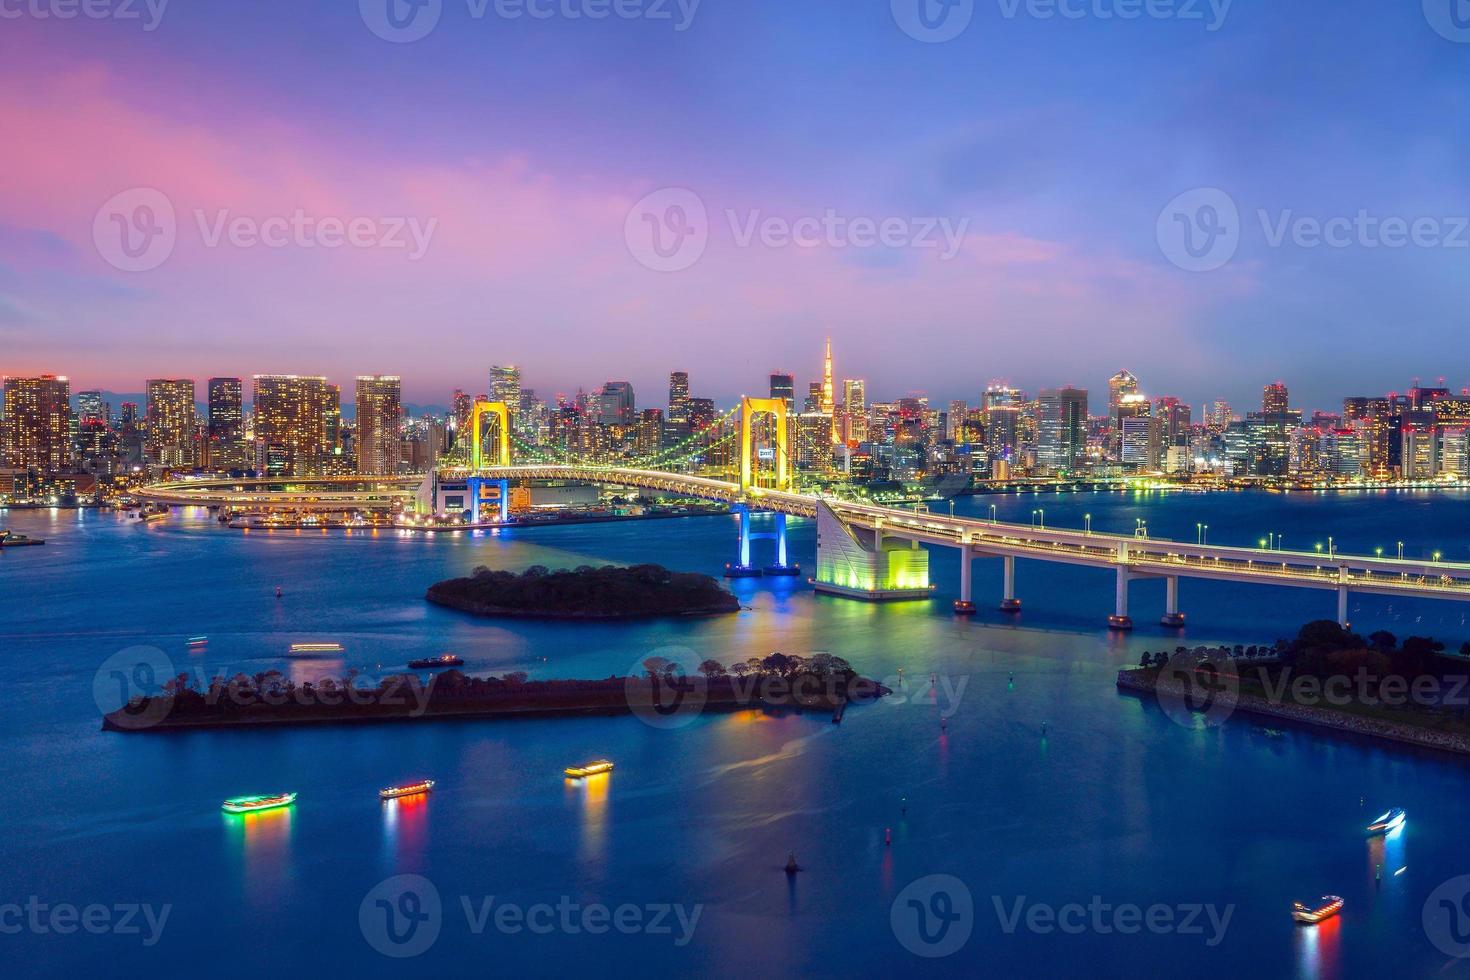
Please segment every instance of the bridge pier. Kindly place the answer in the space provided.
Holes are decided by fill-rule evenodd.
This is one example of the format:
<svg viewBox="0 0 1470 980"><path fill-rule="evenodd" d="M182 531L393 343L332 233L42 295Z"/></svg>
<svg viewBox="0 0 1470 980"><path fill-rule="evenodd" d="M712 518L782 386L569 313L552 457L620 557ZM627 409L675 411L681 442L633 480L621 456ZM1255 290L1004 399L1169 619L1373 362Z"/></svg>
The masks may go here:
<svg viewBox="0 0 1470 980"><path fill-rule="evenodd" d="M973 615L978 611L972 595L972 556L968 541L961 544L961 597L954 604L955 612L960 615Z"/></svg>
<svg viewBox="0 0 1470 980"><path fill-rule="evenodd" d="M1182 628L1185 624L1185 616L1179 610L1178 595L1179 581L1178 576L1167 576L1166 581L1166 611L1161 620L1162 625L1173 628Z"/></svg>
<svg viewBox="0 0 1470 980"><path fill-rule="evenodd" d="M776 543L776 560L774 564L766 567L763 571L765 575L782 577L799 575L801 571L800 565L793 565L788 562L787 523L788 517L786 513L778 512L774 515L776 528L773 536Z"/></svg>
<svg viewBox="0 0 1470 980"><path fill-rule="evenodd" d="M743 578L760 577L762 571L751 564L751 547L750 512L747 507L741 506L736 508L738 516L738 529L737 562L726 564L724 578Z"/></svg>
<svg viewBox="0 0 1470 980"><path fill-rule="evenodd" d="M1348 619L1348 596L1349 594L1347 586L1339 586L1337 590L1337 622L1345 629L1350 626Z"/></svg>
<svg viewBox="0 0 1470 980"><path fill-rule="evenodd" d="M818 567L813 583L817 592L871 601L891 601L929 598L933 592L929 583L928 554L916 540L905 541L881 530L868 530L848 525L824 500L817 503Z"/></svg>
<svg viewBox="0 0 1470 980"><path fill-rule="evenodd" d="M1117 572L1115 613L1108 618L1108 624L1111 630L1125 631L1133 629L1133 621L1128 613L1128 590L1131 577L1129 570L1125 567L1118 567Z"/></svg>
<svg viewBox="0 0 1470 980"><path fill-rule="evenodd" d="M753 533L751 529L751 510L743 505L738 505L735 509L739 519L738 523L739 531L737 561L726 565L725 578L752 578L764 575L777 576L795 576L801 574L800 566L788 564L787 515L779 512L775 514L775 532ZM774 564L762 569L752 563L751 541L764 539L774 540L776 544L776 560Z"/></svg>
<svg viewBox="0 0 1470 980"><path fill-rule="evenodd" d="M1015 597L1015 556L1003 556L1003 597L1000 608L1005 612L1019 612L1021 608L1021 601Z"/></svg>

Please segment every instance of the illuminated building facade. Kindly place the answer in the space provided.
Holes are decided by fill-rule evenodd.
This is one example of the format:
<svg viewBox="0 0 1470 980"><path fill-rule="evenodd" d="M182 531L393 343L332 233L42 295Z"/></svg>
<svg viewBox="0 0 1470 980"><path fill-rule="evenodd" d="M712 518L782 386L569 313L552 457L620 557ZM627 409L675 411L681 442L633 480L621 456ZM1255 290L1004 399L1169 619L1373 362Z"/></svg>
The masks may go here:
<svg viewBox="0 0 1470 980"><path fill-rule="evenodd" d="M325 377L286 375L256 375L254 379L253 406L254 441L256 446L257 468L273 475L301 476L324 474L330 465L329 414L340 414L340 394L333 398L334 386L328 385Z"/></svg>
<svg viewBox="0 0 1470 980"><path fill-rule="evenodd" d="M399 471L402 437L402 410L401 379L396 376L373 375L356 377L356 436L355 440L356 472L361 475L395 475Z"/></svg>
<svg viewBox="0 0 1470 980"><path fill-rule="evenodd" d="M51 375L26 378L11 377L5 380L4 400L5 462L8 467L46 474L56 474L69 470L73 463L71 436L70 387L68 378Z"/></svg>
<svg viewBox="0 0 1470 980"><path fill-rule="evenodd" d="M195 430L196 414L194 381L190 379L156 379L147 381L146 423L148 458L166 467L189 466L195 462Z"/></svg>
<svg viewBox="0 0 1470 980"><path fill-rule="evenodd" d="M1070 387L1040 391L1038 415L1037 462L1040 467L1052 473L1069 473L1077 470L1086 458L1088 417L1088 390Z"/></svg>

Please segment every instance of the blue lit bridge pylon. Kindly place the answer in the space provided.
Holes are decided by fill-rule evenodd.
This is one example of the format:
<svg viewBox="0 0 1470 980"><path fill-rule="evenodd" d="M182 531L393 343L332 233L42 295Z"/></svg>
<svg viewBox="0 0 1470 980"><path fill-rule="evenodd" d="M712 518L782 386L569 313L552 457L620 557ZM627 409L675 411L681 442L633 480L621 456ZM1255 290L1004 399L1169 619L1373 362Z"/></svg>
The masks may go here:
<svg viewBox="0 0 1470 980"><path fill-rule="evenodd" d="M801 573L801 566L789 563L787 535L787 514L778 512L773 514L774 530L767 532L751 532L751 510L746 504L734 504L731 510L738 516L739 534L737 562L726 565L725 578L747 578L765 575L778 577L797 576ZM759 540L773 540L775 544L775 562L763 568L753 564L751 542Z"/></svg>

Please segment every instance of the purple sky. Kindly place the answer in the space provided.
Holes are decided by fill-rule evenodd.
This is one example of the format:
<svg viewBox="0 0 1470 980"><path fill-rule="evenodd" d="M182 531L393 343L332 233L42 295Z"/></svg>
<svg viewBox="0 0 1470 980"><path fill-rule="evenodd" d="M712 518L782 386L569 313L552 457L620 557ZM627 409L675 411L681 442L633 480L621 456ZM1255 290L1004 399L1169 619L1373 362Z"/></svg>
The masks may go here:
<svg viewBox="0 0 1470 980"><path fill-rule="evenodd" d="M0 162L0 374L66 373L78 387L139 391L146 376L323 372L348 388L355 373L400 373L409 401L444 404L452 387L483 391L489 364L515 362L542 395L627 377L645 404L661 401L669 369L690 370L694 392L721 400L762 389L773 367L816 378L824 336L835 338L838 375L866 377L874 399L919 392L972 401L993 377L1031 389L1072 382L1100 392L1115 369L1129 367L1150 394L1253 405L1263 383L1284 378L1303 409L1446 376L1454 388L1470 382L1460 327L1470 298L1467 146L1470 46L1414 3L1235 0L1220 23L1183 20L1111 18L1045 18L1007 0L976 0L969 25L949 42L924 44L899 26L907 0L713 0L666 7L673 19L505 18L471 0L443 0L434 29L411 44L384 40L386 1L167 5L155 27L141 2L142 20L38 17L36 3L0 20ZM1218 188L1238 211L1220 267L1189 272L1166 205L1196 188ZM1336 246L1316 242L1301 219L1357 223ZM1418 226L1417 241L1397 246L1358 214ZM1193 196L1187 217L1207 234L1211 218ZM830 237L820 224L829 212L844 222ZM658 225L668 256L651 248Z"/></svg>

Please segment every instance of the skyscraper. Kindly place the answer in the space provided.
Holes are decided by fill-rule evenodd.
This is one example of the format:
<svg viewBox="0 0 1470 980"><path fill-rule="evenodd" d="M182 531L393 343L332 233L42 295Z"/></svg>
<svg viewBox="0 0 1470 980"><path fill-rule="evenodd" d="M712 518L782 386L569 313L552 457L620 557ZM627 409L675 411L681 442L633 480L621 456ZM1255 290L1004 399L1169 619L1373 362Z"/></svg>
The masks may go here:
<svg viewBox="0 0 1470 980"><path fill-rule="evenodd" d="M669 432L675 438L683 438L689 434L689 377L687 372L677 371L671 373L669 379L669 395L667 421Z"/></svg>
<svg viewBox="0 0 1470 980"><path fill-rule="evenodd" d="M243 385L240 378L218 377L207 381L207 406L206 449L207 461L211 467L218 469L246 468L244 412L243 407Z"/></svg>
<svg viewBox="0 0 1470 980"><path fill-rule="evenodd" d="M363 475L393 475L397 473L401 456L402 422L401 381L399 377L375 375L356 377L356 415L357 427L355 448L357 460L356 473Z"/></svg>
<svg viewBox="0 0 1470 980"><path fill-rule="evenodd" d="M254 433L257 451L257 467L275 475L317 475L323 472L327 462L330 403L333 399L325 378L288 375L255 375L253 397Z"/></svg>
<svg viewBox="0 0 1470 980"><path fill-rule="evenodd" d="M1266 386L1263 391L1262 408L1263 413L1270 414L1283 414L1289 411L1289 396L1287 387L1281 381Z"/></svg>
<svg viewBox="0 0 1470 980"><path fill-rule="evenodd" d="M68 378L49 375L39 377L6 379L4 395L6 440L4 457L8 466L51 474L63 472L72 466L70 391Z"/></svg>
<svg viewBox="0 0 1470 980"><path fill-rule="evenodd" d="M1137 394L1139 386L1138 379L1125 369L1114 375L1109 381L1109 425L1111 432L1111 453L1114 459L1122 460L1122 418L1120 408L1124 398Z"/></svg>
<svg viewBox="0 0 1470 980"><path fill-rule="evenodd" d="M770 376L770 392L769 397L773 399L779 398L785 400L789 412L795 409L795 388L794 375L783 372L773 372Z"/></svg>
<svg viewBox="0 0 1470 980"><path fill-rule="evenodd" d="M853 442L864 442L868 439L867 408L865 389L865 381L860 379L848 379L843 381L843 408L844 420L847 427L846 438Z"/></svg>
<svg viewBox="0 0 1470 980"><path fill-rule="evenodd" d="M147 434L146 444L149 458L165 466L191 465L194 461L194 442L196 407L194 382L190 379L154 379L147 382L147 397L146 412Z"/></svg>
<svg viewBox="0 0 1470 980"><path fill-rule="evenodd" d="M632 425L636 420L634 389L629 381L609 381L603 387L599 402L599 422L604 425Z"/></svg>
<svg viewBox="0 0 1470 980"><path fill-rule="evenodd" d="M1076 469L1085 457L1088 422L1088 390L1068 386L1063 388L1041 390L1039 397L1037 460L1039 465L1055 473L1070 472Z"/></svg>
<svg viewBox="0 0 1470 980"><path fill-rule="evenodd" d="M78 421L85 426L110 426L110 408L103 400L101 392L96 390L78 392Z"/></svg>
<svg viewBox="0 0 1470 980"><path fill-rule="evenodd" d="M492 401L505 403L513 413L519 408L521 397L521 371L516 365L495 365L490 370L490 396Z"/></svg>

